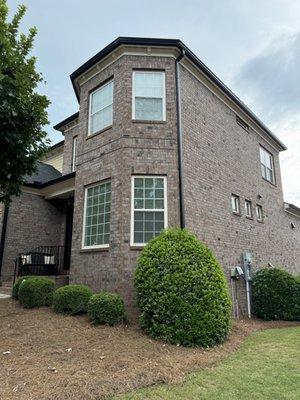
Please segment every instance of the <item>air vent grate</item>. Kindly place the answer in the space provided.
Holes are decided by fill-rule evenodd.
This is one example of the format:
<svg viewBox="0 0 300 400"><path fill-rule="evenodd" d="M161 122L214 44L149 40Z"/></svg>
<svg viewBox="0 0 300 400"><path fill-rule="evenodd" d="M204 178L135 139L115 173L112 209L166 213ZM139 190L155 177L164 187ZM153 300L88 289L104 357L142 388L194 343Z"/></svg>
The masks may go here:
<svg viewBox="0 0 300 400"><path fill-rule="evenodd" d="M236 121L238 125L244 129L244 130L249 131L249 125L243 120L238 116L236 114Z"/></svg>

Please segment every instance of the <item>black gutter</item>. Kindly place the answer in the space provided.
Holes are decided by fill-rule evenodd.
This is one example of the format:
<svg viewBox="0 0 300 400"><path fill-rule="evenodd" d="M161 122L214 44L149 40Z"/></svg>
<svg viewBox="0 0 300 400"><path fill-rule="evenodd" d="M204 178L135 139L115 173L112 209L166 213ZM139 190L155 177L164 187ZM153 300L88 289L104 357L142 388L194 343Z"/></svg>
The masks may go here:
<svg viewBox="0 0 300 400"><path fill-rule="evenodd" d="M222 82L198 57L180 40L176 39L146 38L128 37L119 37L112 42L94 56L73 72L70 76L75 93L79 102L79 94L76 86L75 81L81 74L85 72L95 64L105 57L111 52L121 45L126 45L168 47L177 47L181 52L185 50L185 56L191 61L215 84L233 101L260 126L282 150L286 150L287 148L247 106ZM63 124L61 123L57 125Z"/></svg>
<svg viewBox="0 0 300 400"><path fill-rule="evenodd" d="M61 141L51 146L48 151L53 150L56 148L57 148L63 145L64 144L64 140Z"/></svg>
<svg viewBox="0 0 300 400"><path fill-rule="evenodd" d="M181 115L181 111L180 88L179 63L185 54L184 49L175 61L175 75L176 97L176 103L177 125L177 136L178 158L178 164L179 186L179 199L180 221L180 226L182 229L185 228L185 213L184 196L183 173L183 159L182 138Z"/></svg>
<svg viewBox="0 0 300 400"><path fill-rule="evenodd" d="M59 131L60 129L61 128L71 122L79 117L79 112L77 112L73 114L59 123L52 127L54 128L54 129Z"/></svg>
<svg viewBox="0 0 300 400"><path fill-rule="evenodd" d="M1 275L3 260L5 244L6 235L8 218L9 208L10 207L6 206L5 205L3 218L2 225L1 237L0 248L0 284L1 282Z"/></svg>
<svg viewBox="0 0 300 400"><path fill-rule="evenodd" d="M75 177L76 173L75 171L68 174L64 175L61 176L52 180L42 183L24 183L23 186L35 188L40 189L50 186L54 184L62 182L72 178Z"/></svg>

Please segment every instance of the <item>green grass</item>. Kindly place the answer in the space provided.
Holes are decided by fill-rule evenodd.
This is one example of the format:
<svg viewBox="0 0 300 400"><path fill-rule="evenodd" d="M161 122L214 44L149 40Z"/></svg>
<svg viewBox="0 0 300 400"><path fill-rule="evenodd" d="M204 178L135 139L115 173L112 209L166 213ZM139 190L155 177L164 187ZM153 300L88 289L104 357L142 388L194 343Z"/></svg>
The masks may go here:
<svg viewBox="0 0 300 400"><path fill-rule="evenodd" d="M262 399L285 400L300 400L300 327L291 328L266 330L254 333L246 340L240 349L231 356L213 367L203 369L196 373L190 374L181 385L165 385L140 390L120 397L124 400L151 399L175 400L179 399L190 400L194 399L207 400L258 400Z"/></svg>

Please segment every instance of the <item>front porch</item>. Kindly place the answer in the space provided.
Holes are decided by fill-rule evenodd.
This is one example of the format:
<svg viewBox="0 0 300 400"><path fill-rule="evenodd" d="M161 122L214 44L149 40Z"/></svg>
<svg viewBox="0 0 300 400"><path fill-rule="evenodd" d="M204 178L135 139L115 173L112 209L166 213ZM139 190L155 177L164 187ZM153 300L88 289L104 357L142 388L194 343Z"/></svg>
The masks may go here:
<svg viewBox="0 0 300 400"><path fill-rule="evenodd" d="M59 282L68 283L72 241L72 236L74 201L75 174L73 173L44 183L35 182L24 185L20 196L13 199L9 208L4 246L2 269L0 267L0 285L10 285L20 276L32 275L37 276L48 276Z"/></svg>

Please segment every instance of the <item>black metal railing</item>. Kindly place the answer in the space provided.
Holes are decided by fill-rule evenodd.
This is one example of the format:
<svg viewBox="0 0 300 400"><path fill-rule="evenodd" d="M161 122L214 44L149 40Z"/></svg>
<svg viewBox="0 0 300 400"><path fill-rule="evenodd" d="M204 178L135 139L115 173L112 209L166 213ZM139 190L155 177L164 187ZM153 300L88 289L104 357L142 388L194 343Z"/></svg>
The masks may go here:
<svg viewBox="0 0 300 400"><path fill-rule="evenodd" d="M64 246L40 246L25 253L19 253L18 257L15 259L14 282L17 276L32 275L38 275L49 276L64 275L68 272L64 268L63 262L64 260Z"/></svg>

